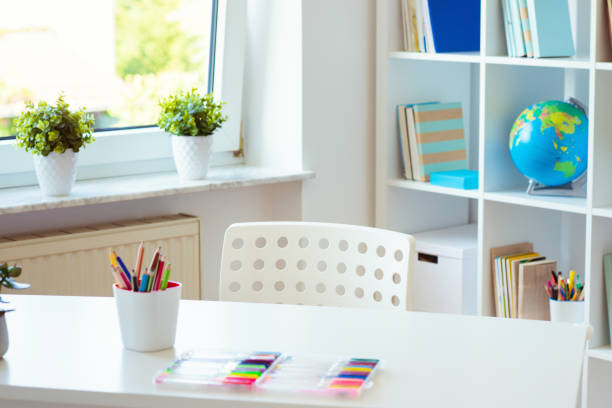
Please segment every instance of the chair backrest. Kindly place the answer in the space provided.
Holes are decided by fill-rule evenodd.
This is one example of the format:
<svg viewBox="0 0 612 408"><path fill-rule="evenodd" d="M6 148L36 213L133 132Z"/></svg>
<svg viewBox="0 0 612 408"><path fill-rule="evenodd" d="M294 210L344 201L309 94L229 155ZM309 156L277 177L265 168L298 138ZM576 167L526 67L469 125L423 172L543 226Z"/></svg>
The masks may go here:
<svg viewBox="0 0 612 408"><path fill-rule="evenodd" d="M222 252L220 293L220 300L232 301L339 306L392 308L409 310L411 306L411 287L415 245L413 236L381 229L338 224L297 222L234 223L226 230Z"/></svg>

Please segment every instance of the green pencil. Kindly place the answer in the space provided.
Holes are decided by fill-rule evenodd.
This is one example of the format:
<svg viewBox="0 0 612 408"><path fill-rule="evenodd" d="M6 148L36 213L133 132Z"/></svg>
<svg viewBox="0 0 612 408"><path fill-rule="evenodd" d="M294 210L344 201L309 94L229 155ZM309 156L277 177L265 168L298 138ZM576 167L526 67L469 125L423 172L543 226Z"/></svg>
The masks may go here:
<svg viewBox="0 0 612 408"><path fill-rule="evenodd" d="M161 290L165 290L167 287L168 282L171 271L171 265L170 262L167 266L162 278L162 281L160 287Z"/></svg>

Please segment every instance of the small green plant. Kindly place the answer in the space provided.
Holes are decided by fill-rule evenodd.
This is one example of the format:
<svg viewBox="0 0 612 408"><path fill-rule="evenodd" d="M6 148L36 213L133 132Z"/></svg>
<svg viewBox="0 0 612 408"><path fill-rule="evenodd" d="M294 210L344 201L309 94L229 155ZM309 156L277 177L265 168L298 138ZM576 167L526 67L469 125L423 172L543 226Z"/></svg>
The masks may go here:
<svg viewBox="0 0 612 408"><path fill-rule="evenodd" d="M2 287L20 290L29 288L30 284L17 282L13 279L20 276L22 271L22 267L17 265L9 266L6 262L0 265L0 291ZM0 297L0 303L2 300Z"/></svg>
<svg viewBox="0 0 612 408"><path fill-rule="evenodd" d="M64 95L59 95L56 107L43 101L35 105L31 102L26 102L26 108L18 118L16 125L18 146L37 155L48 156L51 152L64 153L67 149L71 149L76 153L85 145L94 141L93 135L94 119L93 115L87 114L83 108L74 112L69 110L69 104L64 101Z"/></svg>
<svg viewBox="0 0 612 408"><path fill-rule="evenodd" d="M212 94L200 95L195 87L189 92L180 91L166 98L162 98L159 102L161 108L161 112L158 121L158 126L165 131L175 135L186 136L209 136L227 120L227 116L223 115L222 110L223 102L216 103Z"/></svg>

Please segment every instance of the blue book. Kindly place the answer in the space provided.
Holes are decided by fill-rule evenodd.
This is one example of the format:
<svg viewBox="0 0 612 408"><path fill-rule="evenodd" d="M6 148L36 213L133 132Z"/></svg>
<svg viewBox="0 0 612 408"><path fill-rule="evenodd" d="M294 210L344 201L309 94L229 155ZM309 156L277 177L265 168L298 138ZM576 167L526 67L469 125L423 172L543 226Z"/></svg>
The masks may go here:
<svg viewBox="0 0 612 408"><path fill-rule="evenodd" d="M571 26L568 1L562 0L528 0L527 4L529 24L531 31L534 53L534 57L562 57L573 56L575 52Z"/></svg>
<svg viewBox="0 0 612 408"><path fill-rule="evenodd" d="M470 170L454 170L450 171L430 172L430 184L461 189L478 189L478 171Z"/></svg>
<svg viewBox="0 0 612 408"><path fill-rule="evenodd" d="M481 0L462 0L458 1L440 0L426 0L427 4L430 24L434 47L433 51L437 53L452 52L469 52L480 51L480 28Z"/></svg>

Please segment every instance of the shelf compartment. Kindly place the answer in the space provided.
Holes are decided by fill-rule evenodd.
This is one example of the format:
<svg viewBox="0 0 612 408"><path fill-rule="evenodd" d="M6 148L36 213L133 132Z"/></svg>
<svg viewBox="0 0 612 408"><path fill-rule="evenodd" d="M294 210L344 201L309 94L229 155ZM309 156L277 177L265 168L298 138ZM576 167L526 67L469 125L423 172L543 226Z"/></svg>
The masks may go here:
<svg viewBox="0 0 612 408"><path fill-rule="evenodd" d="M588 69L591 67L591 63L588 57L573 57L551 58L531 58L519 57L497 56L487 56L483 58L487 64L498 65L511 65L520 66L543 67L561 68L580 69Z"/></svg>
<svg viewBox="0 0 612 408"><path fill-rule="evenodd" d="M597 62L595 66L597 70L602 71L612 71L612 62Z"/></svg>
<svg viewBox="0 0 612 408"><path fill-rule="evenodd" d="M439 194L477 199L479 196L479 189L470 190L458 189L435 185L429 183L410 180L402 179L393 179L388 181L388 185L394 187L404 189L424 191Z"/></svg>
<svg viewBox="0 0 612 408"><path fill-rule="evenodd" d="M422 60L427 61L461 62L466 63L479 63L481 60L481 56L479 52L448 53L431 53L409 52L398 51L389 53L389 58L394 59Z"/></svg>
<svg viewBox="0 0 612 408"><path fill-rule="evenodd" d="M578 197L548 196L541 196L529 195L523 190L509 190L484 193L484 199L490 201L512 204L531 207L580 214L586 214L586 199Z"/></svg>
<svg viewBox="0 0 612 408"><path fill-rule="evenodd" d="M491 268L490 250L495 247L523 242L532 242L535 250L548 259L557 261L557 266L566 276L569 269L574 269L581 277L582 282L588 277L585 270L586 252L586 215L578 213L551 210L550 208L526 207L503 202L489 201L484 198L482 216L480 220L487 227L483 229L482 246L483 250L482 265L482 302L484 315L495 315L495 310L493 296L494 292ZM542 287L542 297L547 296Z"/></svg>
<svg viewBox="0 0 612 408"><path fill-rule="evenodd" d="M484 107L484 183L483 187L485 192L526 191L528 184L528 179L518 171L511 158L509 148L509 135L514 122L523 110L536 103L549 100L567 100L573 96L586 105L589 103L589 70L547 67L500 65L485 65L485 98L487 102ZM584 207L584 203L562 199L573 207ZM572 212L584 212L584 209L578 210ZM545 202L552 200L538 199ZM525 203L521 199L519 203ZM512 197L517 198L515 193Z"/></svg>
<svg viewBox="0 0 612 408"><path fill-rule="evenodd" d="M591 263L589 280L590 284L587 291L589 310L589 323L594 327L594 333L590 341L591 346L598 348L606 344L610 344L609 327L605 286L603 259L604 255L612 253L612 219L603 217L594 216L592 221L591 244Z"/></svg>

